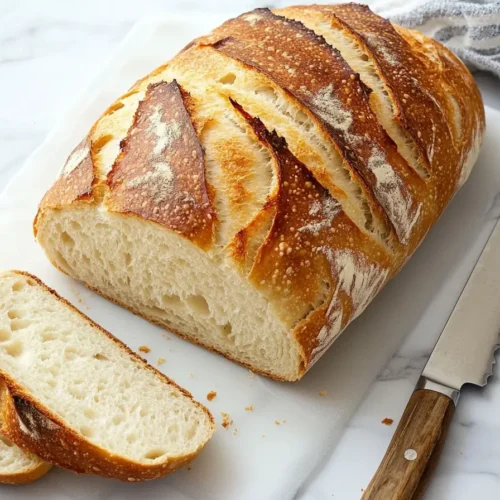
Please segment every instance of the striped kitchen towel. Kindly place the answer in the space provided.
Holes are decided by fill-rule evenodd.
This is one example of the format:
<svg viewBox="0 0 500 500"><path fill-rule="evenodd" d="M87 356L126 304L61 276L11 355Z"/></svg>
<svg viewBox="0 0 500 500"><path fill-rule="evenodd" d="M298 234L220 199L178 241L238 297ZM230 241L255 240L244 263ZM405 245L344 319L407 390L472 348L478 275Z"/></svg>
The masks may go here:
<svg viewBox="0 0 500 500"><path fill-rule="evenodd" d="M374 11L396 23L410 28L414 28L443 43L456 53L467 65L472 70L476 69L488 71L500 78L500 1L476 0L463 1L459 0L432 0L428 1L416 0L377 0L368 3Z"/></svg>

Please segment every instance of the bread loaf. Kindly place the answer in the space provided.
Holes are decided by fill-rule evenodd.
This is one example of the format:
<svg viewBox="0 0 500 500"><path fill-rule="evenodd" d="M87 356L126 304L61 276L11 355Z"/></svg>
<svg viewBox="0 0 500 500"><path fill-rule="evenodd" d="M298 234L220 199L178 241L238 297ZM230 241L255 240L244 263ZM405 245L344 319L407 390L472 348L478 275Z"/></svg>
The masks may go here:
<svg viewBox="0 0 500 500"><path fill-rule="evenodd" d="M468 176L477 157L484 128L484 108L475 82L463 64L442 45L416 32L393 25L361 5L347 4L255 10L230 20L209 34L190 43L181 53L137 83L105 111L67 161L60 176L41 202L34 226L37 239L54 265L103 295L151 321L272 378L293 381L301 377L404 264Z"/></svg>
<svg viewBox="0 0 500 500"><path fill-rule="evenodd" d="M47 461L78 473L94 474L130 482L159 478L188 463L198 454L210 438L214 430L213 418L205 407L194 401L189 394L128 349L125 345L90 320L33 276L17 271L0 273L0 375L8 389L2 392L2 434L22 448L33 453Z"/></svg>

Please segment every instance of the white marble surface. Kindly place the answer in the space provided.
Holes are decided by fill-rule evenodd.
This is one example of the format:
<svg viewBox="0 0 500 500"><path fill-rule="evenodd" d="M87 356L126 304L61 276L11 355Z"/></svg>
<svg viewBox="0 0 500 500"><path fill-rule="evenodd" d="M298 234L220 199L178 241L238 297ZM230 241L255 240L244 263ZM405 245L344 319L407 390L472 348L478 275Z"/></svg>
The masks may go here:
<svg viewBox="0 0 500 500"><path fill-rule="evenodd" d="M224 17L258 4L251 1L240 2L204 1L171 2L149 0L121 1L87 0L83 2L59 0L40 1L36 0L0 0L0 92L3 98L0 113L0 190L19 168L37 145L41 143L59 116L86 87L136 20L144 14L160 10L193 11L199 9L218 12ZM309 499L338 498L343 500L359 498L383 455L408 398L432 348L432 334L418 338L410 337L379 376L351 421L333 455L327 458L314 483L301 497ZM495 374L485 389L468 388L464 390L441 461L427 494L428 499L500 498L500 441L496 438L500 428L498 416L500 409L500 384ZM486 103L500 110L500 82L479 74L478 78ZM394 418L394 423L390 428L380 423L384 417ZM495 209L500 216L500 205Z"/></svg>

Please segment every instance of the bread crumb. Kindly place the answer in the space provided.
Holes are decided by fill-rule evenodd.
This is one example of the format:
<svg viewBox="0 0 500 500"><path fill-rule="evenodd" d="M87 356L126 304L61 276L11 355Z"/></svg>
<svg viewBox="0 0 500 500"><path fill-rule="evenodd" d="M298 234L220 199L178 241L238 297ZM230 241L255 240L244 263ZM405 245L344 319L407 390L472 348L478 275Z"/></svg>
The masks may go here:
<svg viewBox="0 0 500 500"><path fill-rule="evenodd" d="M281 421L283 422L281 423L286 423L286 419L285 419Z"/></svg>
<svg viewBox="0 0 500 500"><path fill-rule="evenodd" d="M157 364L160 365L164 364L166 360L165 358L160 358L157 360Z"/></svg>
<svg viewBox="0 0 500 500"><path fill-rule="evenodd" d="M262 434L261 436L262 438L266 438L266 435Z"/></svg>
<svg viewBox="0 0 500 500"><path fill-rule="evenodd" d="M392 420L394 419L388 418L387 417L385 418L380 422L383 424L388 426L392 425L394 421Z"/></svg>
<svg viewBox="0 0 500 500"><path fill-rule="evenodd" d="M254 378L255 377L255 373L253 371L249 370L249 374L250 378Z"/></svg>
<svg viewBox="0 0 500 500"><path fill-rule="evenodd" d="M319 391L319 396L324 397L327 395L327 391L325 390Z"/></svg>
<svg viewBox="0 0 500 500"><path fill-rule="evenodd" d="M169 335L163 334L162 335L165 340L171 340L171 337L167 336Z"/></svg>
<svg viewBox="0 0 500 500"><path fill-rule="evenodd" d="M233 435L236 436L238 432L238 430L236 427L233 431Z"/></svg>
<svg viewBox="0 0 500 500"><path fill-rule="evenodd" d="M78 303L85 305L86 305L80 294L77 289L70 285L70 288L76 299Z"/></svg>
<svg viewBox="0 0 500 500"><path fill-rule="evenodd" d="M189 471L193 470L192 469L192 466L188 466L187 469Z"/></svg>
<svg viewBox="0 0 500 500"><path fill-rule="evenodd" d="M191 371L189 374L190 378L194 378L194 375Z"/></svg>
<svg viewBox="0 0 500 500"><path fill-rule="evenodd" d="M275 425L278 425L279 427L280 423L279 420L275 420L274 424L275 422Z"/></svg>
<svg viewBox="0 0 500 500"><path fill-rule="evenodd" d="M249 411L253 411L254 409L253 405L251 405L244 408L246 409L244 410Z"/></svg>
<svg viewBox="0 0 500 500"><path fill-rule="evenodd" d="M221 412L221 414L223 419L221 425L225 428L227 429L229 427L233 424L233 420L231 419L229 414L224 412Z"/></svg>
<svg viewBox="0 0 500 500"><path fill-rule="evenodd" d="M140 345L142 346L139 346L138 350L145 353L149 353L151 350L148 346L144 345Z"/></svg>
<svg viewBox="0 0 500 500"><path fill-rule="evenodd" d="M215 391L211 390L207 395L206 397L208 401L212 401L217 395L217 393Z"/></svg>

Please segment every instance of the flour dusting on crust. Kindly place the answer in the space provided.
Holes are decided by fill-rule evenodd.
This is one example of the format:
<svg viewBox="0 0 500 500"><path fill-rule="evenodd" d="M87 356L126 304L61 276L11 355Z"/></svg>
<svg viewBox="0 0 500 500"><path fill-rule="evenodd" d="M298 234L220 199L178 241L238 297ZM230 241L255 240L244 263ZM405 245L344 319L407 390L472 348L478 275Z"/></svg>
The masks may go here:
<svg viewBox="0 0 500 500"><path fill-rule="evenodd" d="M81 148L74 151L70 156L65 164L61 173L62 176L67 176L77 168L88 156L90 152L89 148L86 146Z"/></svg>
<svg viewBox="0 0 500 500"><path fill-rule="evenodd" d="M339 100L335 97L334 92L333 83L330 83L329 85L323 88L313 96L312 103L315 109L314 110L320 117L324 121L335 129L339 129L346 133L347 133L353 121L351 112L343 108Z"/></svg>
<svg viewBox="0 0 500 500"><path fill-rule="evenodd" d="M312 102L313 110L323 121L334 129L340 131L349 145L354 148L368 138L352 133L350 129L353 122L353 116L351 112L343 107L341 102L336 96L334 92L334 87L332 83L319 90L316 94L312 96Z"/></svg>
<svg viewBox="0 0 500 500"><path fill-rule="evenodd" d="M382 204L395 229L400 241L404 244L408 243L413 228L420 216L422 207L420 203L416 208L411 196L406 190L403 181L387 161L385 155L377 148L373 146L367 167L375 174L376 182L374 189L377 198ZM354 149L368 139L367 138L350 132L353 119L351 112L343 108L340 102L334 95L333 84L329 84L318 92L313 98L315 112L329 125L335 129L341 131L349 146Z"/></svg>
<svg viewBox="0 0 500 500"><path fill-rule="evenodd" d="M326 256L331 267L332 274L337 280L337 284L326 313L326 323L319 332L317 345L311 354L311 362L314 363L342 331L343 315L343 308L339 295L341 291L351 298L351 314L349 321L353 320L360 315L384 284L389 274L389 270L369 261L363 254L349 250L334 250L321 246L318 251L323 252Z"/></svg>
<svg viewBox="0 0 500 500"><path fill-rule="evenodd" d="M171 166L165 162L159 161L151 165L152 170L147 171L144 175L138 176L127 183L127 188L135 188L144 186L148 186L151 191L151 195L155 204L161 203L167 200L172 192L174 175Z"/></svg>
<svg viewBox="0 0 500 500"><path fill-rule="evenodd" d="M317 345L311 353L311 364L313 364L330 346L342 331L342 311L340 303L332 298L326 313L327 322L319 331L317 339Z"/></svg>
<svg viewBox="0 0 500 500"><path fill-rule="evenodd" d="M410 238L412 229L420 217L422 206L420 202L415 209L411 195L406 191L402 180L388 163L385 156L380 150L373 148L371 156L368 163L370 169L376 177L376 187L378 192L389 212L389 216L394 225L399 238L402 243L407 244Z"/></svg>
<svg viewBox="0 0 500 500"><path fill-rule="evenodd" d="M180 125L175 121L168 123L162 121L162 106L157 105L149 118L150 124L150 131L153 132L157 139L156 143L153 150L153 155L158 156L176 140L180 137Z"/></svg>
<svg viewBox="0 0 500 500"><path fill-rule="evenodd" d="M325 194L321 201L316 200L313 202L309 211L309 215L320 217L318 221L310 223L298 229L301 232L305 232L314 234L318 233L324 229L328 229L332 227L334 218L338 215L341 209L341 205L334 199L330 196Z"/></svg>
<svg viewBox="0 0 500 500"><path fill-rule="evenodd" d="M376 46L377 50L387 63L391 66L396 66L400 63L396 56L395 51L388 47L386 40L382 37L374 35L369 34L365 34L364 36L370 44Z"/></svg>
<svg viewBox="0 0 500 500"><path fill-rule="evenodd" d="M174 174L170 165L165 161L163 161L161 155L176 140L181 136L181 127L176 121L166 122L162 120L163 107L157 104L149 118L150 125L149 130L155 137L156 141L151 154L151 163L147 166L150 170L126 183L126 188L136 188L147 186L150 192L150 196L155 204L163 203L170 197L173 188Z"/></svg>
<svg viewBox="0 0 500 500"><path fill-rule="evenodd" d="M329 248L322 248L330 264L333 274L338 279L337 290L341 290L351 297L352 305L352 309L351 320L356 318L366 307L383 285L388 275L389 271L370 261L361 253L350 250L333 250Z"/></svg>

